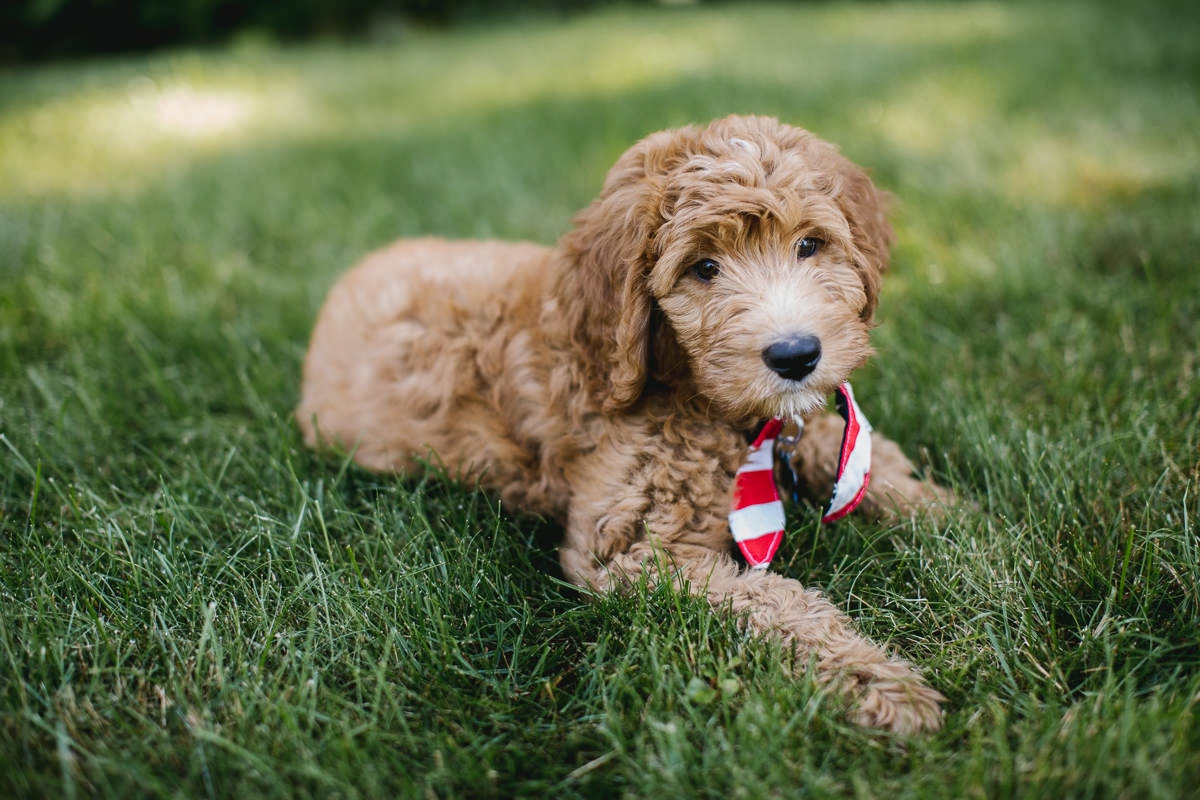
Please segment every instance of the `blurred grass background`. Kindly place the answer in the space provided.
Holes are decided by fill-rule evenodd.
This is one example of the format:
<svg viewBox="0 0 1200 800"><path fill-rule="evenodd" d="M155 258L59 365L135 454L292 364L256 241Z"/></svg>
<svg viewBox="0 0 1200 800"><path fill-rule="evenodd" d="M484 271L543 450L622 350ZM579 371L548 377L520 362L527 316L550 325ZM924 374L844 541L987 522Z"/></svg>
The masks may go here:
<svg viewBox="0 0 1200 800"><path fill-rule="evenodd" d="M0 73L0 758L0 793L18 796L138 795L279 796L593 796L1184 797L1200 782L1200 623L1198 315L1200 311L1200 15L1183 3L872 2L623 8L431 30L409 24L363 40L276 44L260 37L106 59L5 67ZM906 652L950 698L946 732L909 744L851 728L813 684L789 680L779 652L666 590L588 602L558 580L552 527L499 510L490 498L436 479L405 484L307 454L290 423L306 336L327 286L362 253L397 236L427 234L555 241L625 147L650 131L735 112L773 114L836 142L894 195L898 244L881 305L876 358L855 381L868 415L933 472L981 505L950 524L817 526L814 509L796 508L781 570L827 591L869 634Z"/></svg>

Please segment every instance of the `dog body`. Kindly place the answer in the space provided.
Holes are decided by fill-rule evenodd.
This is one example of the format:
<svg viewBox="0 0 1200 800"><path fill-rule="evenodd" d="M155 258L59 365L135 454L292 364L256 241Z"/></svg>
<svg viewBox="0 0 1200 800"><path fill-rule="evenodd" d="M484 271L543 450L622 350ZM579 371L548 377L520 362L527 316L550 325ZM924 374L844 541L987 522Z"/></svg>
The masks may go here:
<svg viewBox="0 0 1200 800"><path fill-rule="evenodd" d="M554 248L495 242L402 241L369 256L331 290L311 338L297 419L309 443L339 445L370 469L409 473L429 457L497 492L505 505L555 518L566 530L560 561L572 582L600 589L619 588L645 573L651 581L674 580L764 633L780 636L796 650L798 670L814 658L820 677L849 695L857 721L901 732L939 726L941 697L909 667L860 635L823 595L772 572L742 570L732 556L728 520L733 481L755 429L766 416L795 416L809 421L793 465L815 493L831 486L841 434L836 418L822 411L827 396L870 356L869 331L891 237L879 195L863 172L812 134L763 118L729 117L705 128L660 132L644 139L617 160L601 193ZM904 510L943 497L939 489L912 479L910 465L893 443L878 436L868 511Z"/></svg>

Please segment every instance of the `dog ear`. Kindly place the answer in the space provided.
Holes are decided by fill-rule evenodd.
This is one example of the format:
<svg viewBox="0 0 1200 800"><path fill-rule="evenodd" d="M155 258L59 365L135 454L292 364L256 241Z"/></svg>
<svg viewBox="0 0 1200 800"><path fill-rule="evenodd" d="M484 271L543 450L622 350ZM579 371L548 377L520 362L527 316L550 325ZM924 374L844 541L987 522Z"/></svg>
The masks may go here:
<svg viewBox="0 0 1200 800"><path fill-rule="evenodd" d="M604 410L611 411L629 407L639 398L646 381L651 354L650 337L653 302L647 279L654 262L653 246L655 233L663 223L666 176L680 157L692 132L685 129L651 134L624 153L609 172L600 195L574 219L574 226L559 243L559 256L566 259L556 292L558 304L564 313L573 343L580 349L591 388L605 398Z"/></svg>
<svg viewBox="0 0 1200 800"><path fill-rule="evenodd" d="M865 172L853 163L839 155L837 170L841 185L836 201L850 226L854 247L853 260L867 297L867 303L862 312L863 320L872 321L877 303L883 273L887 267L894 234L886 216L889 195L876 188Z"/></svg>

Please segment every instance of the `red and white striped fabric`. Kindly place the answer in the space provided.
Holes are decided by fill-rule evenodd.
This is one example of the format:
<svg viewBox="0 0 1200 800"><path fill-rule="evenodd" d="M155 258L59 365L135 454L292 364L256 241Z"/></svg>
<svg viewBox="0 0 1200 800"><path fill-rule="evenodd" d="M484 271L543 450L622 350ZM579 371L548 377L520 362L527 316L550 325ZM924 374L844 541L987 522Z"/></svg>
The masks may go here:
<svg viewBox="0 0 1200 800"><path fill-rule="evenodd" d="M870 479L871 453L871 426L855 400L851 386L848 382L838 387L836 400L837 410L846 422L840 452L833 493L829 507L822 519L823 523L830 523L842 518L859 505L867 490Z"/></svg>
<svg viewBox="0 0 1200 800"><path fill-rule="evenodd" d="M782 540L785 524L785 515L773 474L774 443L783 425L782 418L773 418L766 423L752 444L748 456L735 477L729 524L732 535L751 568L764 570L775 555ZM870 426L854 398L850 385L844 382L837 390L837 407L847 424L843 437L833 496L828 510L822 518L822 522L832 522L846 515L858 505L865 493L869 481L870 459Z"/></svg>
<svg viewBox="0 0 1200 800"><path fill-rule="evenodd" d="M774 442L784 422L779 418L771 418L765 425L751 446L749 454L735 476L731 510L729 516L729 525L733 537L751 568L765 568L774 556L782 539L785 525L784 509L773 476L773 458Z"/></svg>

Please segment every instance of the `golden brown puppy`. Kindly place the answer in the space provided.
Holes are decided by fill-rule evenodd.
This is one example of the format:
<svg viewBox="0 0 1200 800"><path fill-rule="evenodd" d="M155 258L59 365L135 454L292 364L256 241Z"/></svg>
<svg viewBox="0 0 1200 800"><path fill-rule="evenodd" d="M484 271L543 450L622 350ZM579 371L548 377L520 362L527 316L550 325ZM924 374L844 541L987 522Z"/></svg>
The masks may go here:
<svg viewBox="0 0 1200 800"><path fill-rule="evenodd" d="M939 727L941 697L909 666L860 635L823 595L779 574L742 568L733 557L728 522L733 477L746 455L748 438L767 416L798 415L810 420L796 456L798 474L828 490L842 430L823 409L827 398L871 353L868 336L891 237L879 193L862 171L813 134L763 117L728 117L708 126L653 133L627 151L610 171L601 193L554 248L496 242L402 241L370 255L333 288L319 316L306 360L298 421L309 444L339 445L370 469L411 473L431 453L452 470L497 492L506 505L556 518L566 528L560 561L575 583L600 589L622 586L646 571L652 581L674 580L761 632L778 636L796 649L798 670L815 661L821 679L849 695L857 722L903 732ZM878 511L939 500L941 490L911 478L911 466L893 444L878 437L868 507Z"/></svg>

